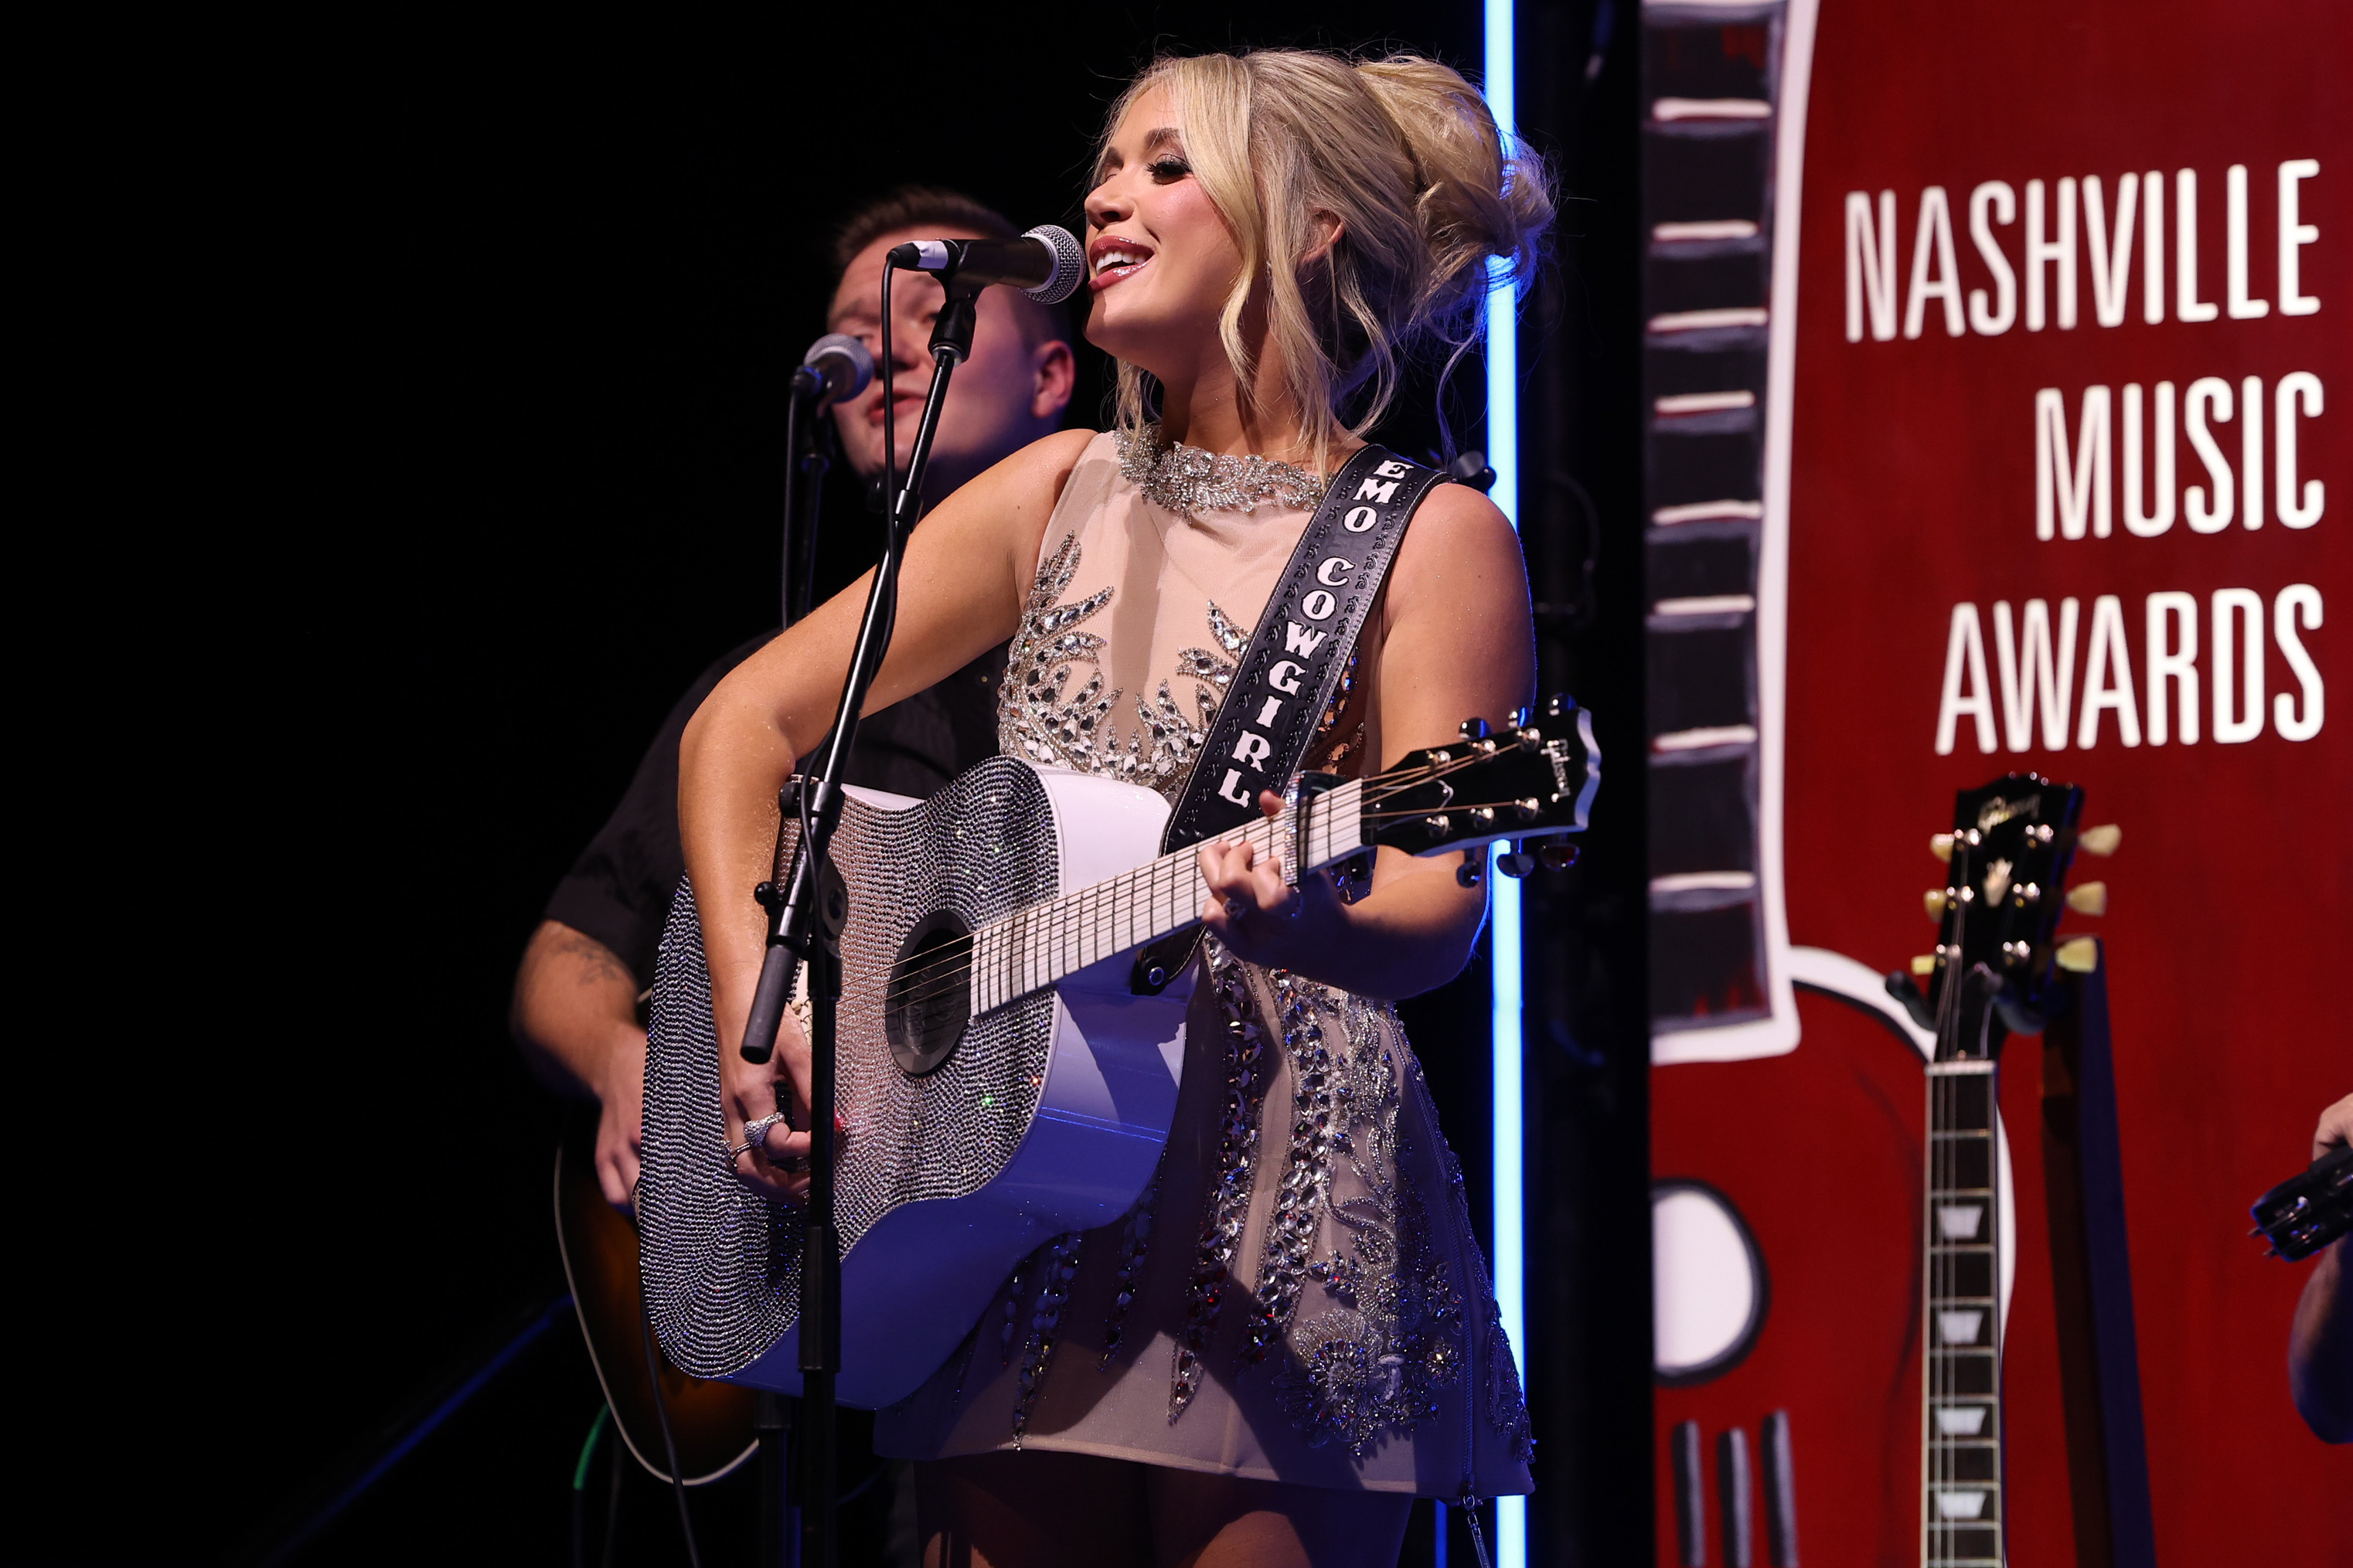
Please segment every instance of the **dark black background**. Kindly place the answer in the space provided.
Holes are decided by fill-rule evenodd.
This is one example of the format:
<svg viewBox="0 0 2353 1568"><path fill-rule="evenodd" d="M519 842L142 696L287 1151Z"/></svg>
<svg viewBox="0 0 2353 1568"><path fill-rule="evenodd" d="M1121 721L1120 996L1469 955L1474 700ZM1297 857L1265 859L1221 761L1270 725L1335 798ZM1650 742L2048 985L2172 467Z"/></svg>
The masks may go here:
<svg viewBox="0 0 2353 1568"><path fill-rule="evenodd" d="M56 374L25 427L57 481L26 499L43 546L15 577L21 780L37 802L18 900L29 923L11 1306L24 1436L1 1550L15 1561L182 1562L258 1557L561 1289L547 1197L560 1104L533 1083L504 1032L512 966L549 888L609 809L662 713L699 668L775 618L782 372L823 328L829 226L866 195L907 178L964 188L1024 224L1072 220L1103 106L1153 51L1276 43L1416 47L1477 73L1477 7L1285 4L1108 5L1014 16L981 7L390 10L61 44L40 182L56 204L34 317ZM1640 800L1620 767L1585 866L1538 894L1531 948L1531 1155L1538 1163L1528 1369L1539 1435L1538 1548L1545 1561L1636 1561L1648 1553L1648 1357ZM1638 757L1640 598L1634 380L1631 5L1521 5L1521 123L1562 173L1563 226L1525 328L1524 505L1548 686L1571 685L1602 713L1605 746ZM315 1544L312 1561L562 1561L573 1462L599 1401L569 1319L564 1319ZM1467 978L1410 1016L1483 1225L1487 1186L1484 951ZM632 1479L628 1562L675 1555L661 1494ZM839 581L873 542L865 513L829 496L828 569ZM1382 435L1410 450L1435 443L1423 386ZM723 1534L749 1510L740 1485L699 1502ZM1100 407L1103 365L1086 350L1075 420ZM1461 374L1476 445L1479 368Z"/></svg>

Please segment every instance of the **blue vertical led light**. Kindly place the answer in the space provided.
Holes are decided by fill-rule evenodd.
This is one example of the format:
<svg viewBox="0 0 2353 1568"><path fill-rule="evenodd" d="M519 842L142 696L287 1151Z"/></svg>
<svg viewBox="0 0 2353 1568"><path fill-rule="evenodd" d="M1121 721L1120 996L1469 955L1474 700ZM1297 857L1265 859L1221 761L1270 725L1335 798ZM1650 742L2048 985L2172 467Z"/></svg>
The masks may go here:
<svg viewBox="0 0 2353 1568"><path fill-rule="evenodd" d="M1494 1288L1500 1318L1523 1366L1526 1367L1523 1089L1523 945L1521 883L1496 873L1491 854L1488 881L1492 893L1493 1221ZM1506 268L1487 298L1485 339L1487 459L1496 477L1489 495L1517 529L1517 286ZM1508 137L1515 129L1514 0L1483 0L1484 91L1492 115ZM1496 1568L1525 1568L1528 1552L1525 1498L1499 1498L1496 1507Z"/></svg>

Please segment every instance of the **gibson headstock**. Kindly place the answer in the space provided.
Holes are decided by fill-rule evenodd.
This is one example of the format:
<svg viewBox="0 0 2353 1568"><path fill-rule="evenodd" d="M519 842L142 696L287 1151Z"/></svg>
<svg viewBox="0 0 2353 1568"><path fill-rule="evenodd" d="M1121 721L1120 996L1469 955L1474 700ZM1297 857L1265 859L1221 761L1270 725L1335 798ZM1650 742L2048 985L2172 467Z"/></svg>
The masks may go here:
<svg viewBox="0 0 2353 1568"><path fill-rule="evenodd" d="M1952 830L1933 837L1930 850L1950 867L1945 886L1926 894L1926 911L1939 923L1936 949L1913 962L1913 974L1926 982L1926 997L1907 975L1890 974L1887 985L1923 1026L1936 1030L1938 1060L1989 1058L1997 1055L2008 1032L2039 1033L2050 988L2061 970L2089 970L2097 961L2093 939L2057 940L2057 927L2066 910L2094 915L2105 912L2105 884L2064 885L2075 853L2113 854L2120 836L2115 827L2080 827L2083 790L2032 774L2011 774L1957 795Z"/></svg>
<svg viewBox="0 0 2353 1568"><path fill-rule="evenodd" d="M1473 848L1501 840L1514 841L1514 850L1502 858L1506 873L1522 876L1536 863L1563 867L1575 858L1575 847L1562 842L1566 836L1584 831L1599 779L1599 755L1588 713L1566 695L1556 695L1500 732L1476 718L1464 722L1461 742L1409 753L1394 767L1366 781L1364 838L1421 857Z"/></svg>

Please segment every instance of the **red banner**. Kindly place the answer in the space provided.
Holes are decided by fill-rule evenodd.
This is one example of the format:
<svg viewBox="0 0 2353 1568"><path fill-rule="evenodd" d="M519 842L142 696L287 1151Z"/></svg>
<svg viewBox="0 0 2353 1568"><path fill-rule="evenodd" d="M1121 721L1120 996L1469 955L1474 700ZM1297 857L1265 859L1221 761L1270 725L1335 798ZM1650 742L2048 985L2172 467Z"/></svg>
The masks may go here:
<svg viewBox="0 0 2353 1568"><path fill-rule="evenodd" d="M1943 871L1927 851L1959 788L2024 771L2083 786L2088 821L2121 826L2121 852L2075 868L2109 885L2110 912L2065 925L2104 940L2154 1536L2165 1561L2348 1562L2353 1485L2291 1406L2282 1363L2302 1268L2266 1259L2247 1235L2250 1200L2304 1164L2318 1110L2353 1087L2353 1051L2329 982L2353 870L2343 818L2353 799L2353 135L2342 76L2353 55L2353 10L2318 3L1889 6L1831 0L1771 14L1778 60L1769 133L1780 228L1770 255L1771 387L1763 400L1755 621L1763 1016L1736 1023L1756 1047L1712 1053L1687 1018L1660 1034L1655 1172L1706 1181L1747 1221L1771 1293L1739 1377L1747 1427L1862 1348L1794 1319L1867 1294L1916 1312L1919 1068L1889 1029L1788 999L1788 979L1899 970L1937 939L1920 905ZM2019 1216L2008 1372L2010 1551L2073 1560L2049 1336L2053 1303L2033 1135L2042 1074L2037 1041L2022 1038L2001 1064ZM1810 1432L1797 1425L1795 1481L1810 1563L1908 1561L1912 1532L1831 1520L1862 1508L1901 1521L1919 1492L1806 1466ZM1645 24L1701 47L1724 7L1651 7ZM1678 1561L1672 1454L1662 1458L1662 1562ZM1662 1443L1697 1395L1662 1393ZM1805 1065L1768 1080L1772 1055L1790 1047Z"/></svg>

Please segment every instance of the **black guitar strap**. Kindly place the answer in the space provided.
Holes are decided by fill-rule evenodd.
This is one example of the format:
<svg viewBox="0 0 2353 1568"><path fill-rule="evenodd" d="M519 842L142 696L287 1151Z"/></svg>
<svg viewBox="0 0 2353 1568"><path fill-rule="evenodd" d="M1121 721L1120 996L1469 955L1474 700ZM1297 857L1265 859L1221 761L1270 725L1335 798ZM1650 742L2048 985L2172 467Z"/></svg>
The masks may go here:
<svg viewBox="0 0 2353 1568"><path fill-rule="evenodd" d="M1162 846L1164 855L1258 818L1260 791L1282 792L1300 767L1338 688L1412 515L1431 488L1448 476L1369 445L1344 464L1277 582L1170 816ZM1156 994L1182 972L1200 937L1197 927L1157 942L1138 956L1131 984L1140 994Z"/></svg>

